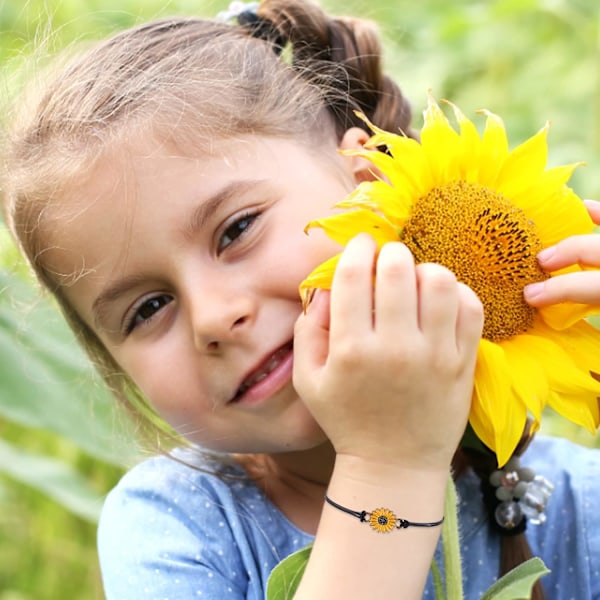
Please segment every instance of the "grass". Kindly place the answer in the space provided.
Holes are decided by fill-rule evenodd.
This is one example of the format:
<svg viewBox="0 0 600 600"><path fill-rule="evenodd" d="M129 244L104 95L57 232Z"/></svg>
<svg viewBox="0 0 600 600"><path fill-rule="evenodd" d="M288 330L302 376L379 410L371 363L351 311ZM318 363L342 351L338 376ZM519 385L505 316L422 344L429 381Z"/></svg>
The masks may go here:
<svg viewBox="0 0 600 600"><path fill-rule="evenodd" d="M0 600L101 600L103 596L95 545L97 524L79 518L41 493L24 485L0 476L0 596ZM120 468L92 459L67 441L46 432L30 430L13 423L0 423L0 434L5 441L18 442L22 448L67 460L79 469L100 493L105 493L116 483L122 472Z"/></svg>

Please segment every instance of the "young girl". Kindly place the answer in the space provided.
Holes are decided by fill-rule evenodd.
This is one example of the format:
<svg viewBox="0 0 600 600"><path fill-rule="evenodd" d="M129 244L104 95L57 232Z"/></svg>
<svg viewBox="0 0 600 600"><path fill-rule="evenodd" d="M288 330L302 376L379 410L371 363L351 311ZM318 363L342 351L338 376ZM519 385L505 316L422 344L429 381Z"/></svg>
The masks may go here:
<svg viewBox="0 0 600 600"><path fill-rule="evenodd" d="M417 265L404 245L390 242L376 257L374 241L362 234L345 247L330 294L318 292L303 315L297 286L312 269L340 249L319 232L302 233L308 221L325 216L358 182L372 176L370 163L337 150L360 148L370 136L353 112L357 108L382 129L410 131L410 110L398 87L381 71L378 37L370 23L330 17L306 0L265 0L257 10L242 11L236 24L188 19L162 20L115 35L66 67L25 107L7 145L3 188L7 220L42 282L56 295L68 320L118 397L133 404L150 424L162 420L191 444L132 468L106 500L99 531L99 550L106 594L109 599L263 598L269 573L284 557L314 541L314 546L296 598L419 598L433 595L428 573L441 530L445 489L453 460L459 493L466 598L477 598L498 576L501 552L519 541L492 527L479 486L483 467L456 451L467 422L483 311L477 296L440 265ZM541 556L552 571L543 581L551 598L600 598L600 456L563 441L535 438L522 459L556 486L543 524L525 531L533 554ZM600 302L600 280L596 271L555 278L526 298L535 306L563 300ZM595 235L564 240L541 265L550 271L571 263L600 265L600 242ZM590 215L600 224L600 204L589 202ZM386 521L397 525L385 536Z"/></svg>

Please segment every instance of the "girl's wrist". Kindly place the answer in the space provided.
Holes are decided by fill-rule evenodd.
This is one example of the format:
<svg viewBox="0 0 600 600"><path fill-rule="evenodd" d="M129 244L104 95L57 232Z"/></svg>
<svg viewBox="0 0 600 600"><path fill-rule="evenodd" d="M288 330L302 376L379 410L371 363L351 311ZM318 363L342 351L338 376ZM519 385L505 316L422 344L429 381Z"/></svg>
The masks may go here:
<svg viewBox="0 0 600 600"><path fill-rule="evenodd" d="M370 511L379 507L385 506L402 518L411 521L438 521L443 515L445 491L451 469L419 469L343 455L338 455L327 493L330 498L353 509Z"/></svg>

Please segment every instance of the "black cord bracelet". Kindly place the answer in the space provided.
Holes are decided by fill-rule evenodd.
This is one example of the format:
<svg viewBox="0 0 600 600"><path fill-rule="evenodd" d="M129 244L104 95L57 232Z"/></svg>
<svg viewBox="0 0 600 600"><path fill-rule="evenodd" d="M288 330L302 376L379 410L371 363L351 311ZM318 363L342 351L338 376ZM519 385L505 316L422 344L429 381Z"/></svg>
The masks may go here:
<svg viewBox="0 0 600 600"><path fill-rule="evenodd" d="M443 516L439 521L431 522L414 522L399 518L390 510L386 508L378 508L370 512L364 511L356 511L338 504L326 495L324 497L325 501L333 507L339 510L357 518L362 522L367 522L373 530L379 533L387 533L395 529L401 529L411 527L416 527L429 528L441 525L444 520Z"/></svg>

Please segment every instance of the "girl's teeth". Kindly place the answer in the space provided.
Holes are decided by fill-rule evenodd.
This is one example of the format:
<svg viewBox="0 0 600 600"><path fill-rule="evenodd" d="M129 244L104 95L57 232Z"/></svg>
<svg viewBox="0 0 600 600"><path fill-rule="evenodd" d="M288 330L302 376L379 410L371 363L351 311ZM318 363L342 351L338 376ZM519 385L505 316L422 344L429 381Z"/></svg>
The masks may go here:
<svg viewBox="0 0 600 600"><path fill-rule="evenodd" d="M240 393L243 393L252 386L262 381L279 365L281 361L281 357L273 356L268 362L265 366L264 370L255 376L244 382L240 388Z"/></svg>

